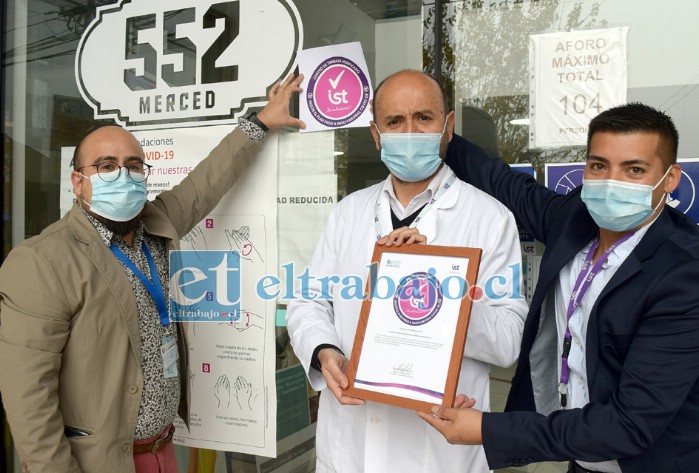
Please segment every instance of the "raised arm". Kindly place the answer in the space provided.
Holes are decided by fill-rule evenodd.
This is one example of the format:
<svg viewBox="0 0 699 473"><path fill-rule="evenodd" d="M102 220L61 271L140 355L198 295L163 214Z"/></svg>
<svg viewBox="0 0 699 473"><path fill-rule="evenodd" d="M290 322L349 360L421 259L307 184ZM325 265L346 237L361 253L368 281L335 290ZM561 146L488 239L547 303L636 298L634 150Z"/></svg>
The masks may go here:
<svg viewBox="0 0 699 473"><path fill-rule="evenodd" d="M258 141L252 139L251 132L245 132L242 125L227 135L222 140L178 185L156 197L154 204L166 214L177 230L180 238L184 236L199 222L206 217L249 167L261 149L261 136ZM303 90L299 87L304 75L295 76L291 73L283 82L275 84L269 91L267 105L257 115L257 119L265 128L272 129L287 127L304 128L306 124L290 115L289 105L292 95ZM247 129L258 126L249 123ZM265 130L260 129L258 134L263 135Z"/></svg>
<svg viewBox="0 0 699 473"><path fill-rule="evenodd" d="M492 196L508 207L514 215L517 222L533 235L536 239L545 243L554 215L562 203L563 197L540 185L532 176L513 170L501 160L488 155L485 151L461 137L455 134L447 151L446 162L458 177Z"/></svg>

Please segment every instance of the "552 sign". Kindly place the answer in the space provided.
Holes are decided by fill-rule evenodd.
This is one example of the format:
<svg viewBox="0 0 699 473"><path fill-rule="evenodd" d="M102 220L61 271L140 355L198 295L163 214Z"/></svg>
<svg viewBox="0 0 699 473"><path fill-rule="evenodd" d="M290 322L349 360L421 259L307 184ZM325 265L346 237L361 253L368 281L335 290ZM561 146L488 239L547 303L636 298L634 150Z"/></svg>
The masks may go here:
<svg viewBox="0 0 699 473"><path fill-rule="evenodd" d="M122 0L119 4L100 7L81 39L76 58L76 76L82 95L95 111L95 118L113 118L122 125L132 129L162 128L190 124L230 123L249 106L266 103L266 88L293 69L298 51L302 44L302 27L299 14L291 0L171 0L167 2L155 2L147 0ZM269 28L261 35L260 26Z"/></svg>
<svg viewBox="0 0 699 473"><path fill-rule="evenodd" d="M150 42L141 41L141 37L147 37L147 31L156 28L156 14L139 15L126 18L126 46L125 57L126 61L142 59L142 75L134 68L124 69L124 81L131 90L157 89L157 80L159 76L169 87L181 87L191 85L238 81L238 65L216 66L216 61L227 49L239 34L240 6L239 1L228 1L211 5L204 15L200 27L204 29L216 28L219 18L223 23L223 30L205 52L197 58L197 44L185 35L177 35L179 25L188 25L195 22L196 7L192 7L164 12L162 24L164 40L162 46L162 58L172 57L182 65L177 71L174 62L165 62L158 71L159 53Z"/></svg>

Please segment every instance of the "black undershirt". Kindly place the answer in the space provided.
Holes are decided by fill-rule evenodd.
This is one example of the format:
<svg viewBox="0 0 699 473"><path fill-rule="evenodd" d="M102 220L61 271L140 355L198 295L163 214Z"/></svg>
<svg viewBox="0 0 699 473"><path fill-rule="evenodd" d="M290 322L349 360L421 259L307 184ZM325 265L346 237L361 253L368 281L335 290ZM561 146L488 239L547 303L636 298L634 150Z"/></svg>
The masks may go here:
<svg viewBox="0 0 699 473"><path fill-rule="evenodd" d="M391 207L391 217L393 228L394 230L405 226L410 226L417 217L419 213L427 204L425 204L410 215L400 221L395 214Z"/></svg>

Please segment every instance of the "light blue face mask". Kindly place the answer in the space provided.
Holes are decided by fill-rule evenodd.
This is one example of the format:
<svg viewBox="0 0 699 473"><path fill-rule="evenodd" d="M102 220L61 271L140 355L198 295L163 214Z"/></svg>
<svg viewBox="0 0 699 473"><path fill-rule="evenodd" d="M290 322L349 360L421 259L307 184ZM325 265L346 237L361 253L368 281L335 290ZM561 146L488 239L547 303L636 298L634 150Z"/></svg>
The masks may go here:
<svg viewBox="0 0 699 473"><path fill-rule="evenodd" d="M604 180L584 179L581 197L596 224L601 228L617 232L629 231L639 226L652 216L655 211L665 202L665 194L660 200L656 207L652 207L652 193L664 180L671 168L671 166L655 186L646 185L608 179Z"/></svg>
<svg viewBox="0 0 699 473"><path fill-rule="evenodd" d="M109 173L105 173L105 177L113 176L120 173L116 181L106 182L96 173L89 177L92 187L92 195L90 203L85 202L92 212L109 220L120 222L126 222L137 216L143 208L147 199L146 181L136 182L129 177L126 169L118 169Z"/></svg>
<svg viewBox="0 0 699 473"><path fill-rule="evenodd" d="M381 152L381 159L392 174L402 181L407 182L417 182L428 178L434 174L441 164L440 149L442 137L446 129L446 121L442 133L380 133L377 126L376 129L380 136Z"/></svg>

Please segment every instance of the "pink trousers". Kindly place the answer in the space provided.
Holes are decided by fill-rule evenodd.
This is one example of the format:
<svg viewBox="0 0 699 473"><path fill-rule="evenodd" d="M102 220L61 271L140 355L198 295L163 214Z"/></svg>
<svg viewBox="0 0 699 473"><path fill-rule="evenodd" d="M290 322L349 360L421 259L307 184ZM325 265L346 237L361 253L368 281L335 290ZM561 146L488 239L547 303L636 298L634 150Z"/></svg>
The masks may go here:
<svg viewBox="0 0 699 473"><path fill-rule="evenodd" d="M175 456L174 447L172 440L170 440L164 449L156 453L146 453L134 454L134 460L136 473L178 473L178 468ZM151 438L136 441L135 444L144 444L152 442L158 438L166 436L170 427L168 426L163 432Z"/></svg>

